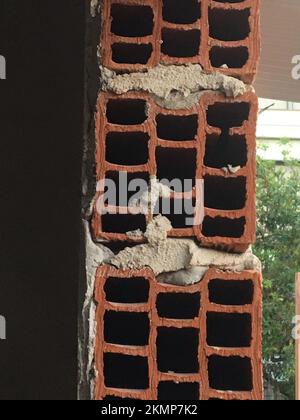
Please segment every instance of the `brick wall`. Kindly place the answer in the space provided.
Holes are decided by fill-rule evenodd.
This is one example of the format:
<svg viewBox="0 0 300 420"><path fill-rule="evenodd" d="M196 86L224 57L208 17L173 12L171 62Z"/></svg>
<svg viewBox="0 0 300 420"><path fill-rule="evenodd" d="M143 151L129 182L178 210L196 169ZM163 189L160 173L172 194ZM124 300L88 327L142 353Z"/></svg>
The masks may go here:
<svg viewBox="0 0 300 420"><path fill-rule="evenodd" d="M261 345L261 305L262 295L260 274L251 270L238 273L209 270L202 282L190 287L181 287L157 283L151 270L131 271L120 271L108 266L99 268L97 275L96 292L97 309L96 360L96 399L108 399L113 397L149 400L171 400L175 399L202 400L218 399L225 400L258 400L262 398Z"/></svg>

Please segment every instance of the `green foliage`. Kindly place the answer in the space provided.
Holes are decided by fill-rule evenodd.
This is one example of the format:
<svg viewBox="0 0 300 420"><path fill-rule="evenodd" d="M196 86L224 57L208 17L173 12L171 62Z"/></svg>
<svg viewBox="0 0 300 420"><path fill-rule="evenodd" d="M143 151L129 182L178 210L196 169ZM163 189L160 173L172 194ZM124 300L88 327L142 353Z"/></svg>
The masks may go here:
<svg viewBox="0 0 300 420"><path fill-rule="evenodd" d="M264 287L264 346L265 378L288 399L294 400L294 343L292 337L292 322L295 310L294 281L295 273L300 271L300 167L299 162L289 159L289 154L285 153L284 164L279 166L274 162L258 159L257 200L258 208L258 230L257 242L254 251L263 263Z"/></svg>

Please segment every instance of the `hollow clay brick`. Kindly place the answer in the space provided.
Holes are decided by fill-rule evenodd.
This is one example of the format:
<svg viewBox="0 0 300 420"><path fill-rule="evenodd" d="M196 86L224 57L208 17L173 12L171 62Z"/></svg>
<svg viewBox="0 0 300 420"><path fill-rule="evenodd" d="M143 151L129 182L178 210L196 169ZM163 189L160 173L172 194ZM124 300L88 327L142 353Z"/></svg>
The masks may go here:
<svg viewBox="0 0 300 420"><path fill-rule="evenodd" d="M100 186L96 196L93 220L93 232L95 240L107 240L141 242L143 237L129 235L116 229L108 232L103 229L102 217L99 205L100 199L103 195L103 181L108 173L126 172L130 174L144 174L150 177L158 176L157 151L163 152L168 149L174 155L178 149L178 159L184 162L187 169L191 166L191 158L196 161L195 180L204 180L204 189L206 189L206 201L207 205L204 209L205 218L202 224L173 229L170 233L169 237L195 237L205 246L226 249L241 252L245 251L249 245L255 242L256 219L255 202L256 152L256 124L258 108L257 97L253 92L249 92L235 99L226 98L222 93L204 92L197 105L190 110L167 110L157 105L148 94L132 92L124 95L101 93L98 100L96 123L97 153L96 157L97 169L97 180ZM113 164L107 160L106 140L111 133L117 133L116 137L118 141L118 133L140 133L147 135L148 141L147 161L136 165L124 165L123 160L120 165L115 159ZM187 128L187 141L162 140L158 138L156 117L160 115L198 118L198 127L192 141ZM123 118L128 109L130 100L145 102L146 116L142 123L132 125L115 123L118 114ZM231 171L223 168L218 159L223 159L224 153L236 167ZM122 104L115 114L110 114L108 122L108 107L112 103ZM170 161L166 156L159 167L164 171L169 171ZM178 198L196 197L195 187L191 193L173 194ZM133 145L131 150L129 146L129 158L137 155ZM226 197L226 190L233 195L233 205ZM218 202L221 191L227 208ZM226 119L227 106L235 106ZM225 144L225 152L218 148L218 144ZM153 214L146 215L146 221L152 220ZM117 141L112 149L118 152ZM187 159L183 157L184 150L188 152ZM226 141L232 142L226 147ZM125 157L121 153L120 160ZM165 124L166 130L170 124ZM121 136L120 145L123 139Z"/></svg>
<svg viewBox="0 0 300 420"><path fill-rule="evenodd" d="M171 64L200 63L206 72L218 71L238 78L247 83L252 83L257 70L260 51L259 7L261 0L246 0L235 3L227 3L210 0L199 0L199 10L195 15L195 19L185 19L185 10L178 11L179 18L165 16L169 21L163 19L163 0L104 0L102 13L101 58L102 64L108 68L118 71L140 71L154 67L160 63ZM126 13L119 12L122 17L122 22L117 22L113 25L112 7L116 5L127 6L145 6L152 9L153 27L145 31L145 24L135 32L132 29L132 23L129 19L126 31ZM149 8L146 15L137 16L136 20L149 19ZM193 22L191 23L173 23L175 22ZM131 28L131 32L128 34L128 27ZM176 9L175 2L173 8Z"/></svg>
<svg viewBox="0 0 300 420"><path fill-rule="evenodd" d="M139 271L121 271L109 266L99 267L96 278L95 299L97 304L96 317L97 326L96 330L95 359L96 380L95 385L95 400L101 400L107 397L116 397L146 400L158 400L158 383L166 381L174 383L198 383L200 388L199 400L219 399L224 400L263 400L261 335L262 331L262 280L260 272L250 271L245 271L241 273L226 272L210 269L201 282L195 285L182 287L163 284L157 282L151 270L147 269ZM158 327L177 329L181 331L193 328L198 330L198 337L199 341L197 359L199 367L194 374L165 373L159 371L157 362L159 349L157 347ZM106 354L129 355L134 358L143 357L147 359L149 374L149 385L147 389L141 390L112 388L105 386L104 363L104 358ZM105 342L104 332L106 311L112 311L116 313L148 313L150 324L149 343L145 346L118 345ZM249 347L216 347L208 345L207 324L207 319L210 313L216 314L249 316L251 320L248 333L249 337ZM158 313L157 304L157 296L165 293L175 295L179 293L190 294L200 293L199 312L193 319L175 319L161 318ZM105 286L109 278L119 278L121 282L128 278L138 282L142 278L149 282L149 299L143 304L126 304L109 302L106 297ZM240 363L248 365L249 373L241 369L236 372L231 372L229 381L236 377L231 385L233 389L215 389L214 384L222 383L224 374L223 370L219 371L210 367L209 361L215 359L226 364L236 360ZM223 299L221 304L215 303L210 292L214 280L230 286L231 293L237 288L238 299L247 304L239 305L229 295L229 303L236 303L229 306ZM226 331L235 339L240 339L239 334L234 329L229 327ZM240 286L247 283L251 285L251 294ZM250 384L249 389L245 390L245 383ZM167 350L172 352L172 342Z"/></svg>

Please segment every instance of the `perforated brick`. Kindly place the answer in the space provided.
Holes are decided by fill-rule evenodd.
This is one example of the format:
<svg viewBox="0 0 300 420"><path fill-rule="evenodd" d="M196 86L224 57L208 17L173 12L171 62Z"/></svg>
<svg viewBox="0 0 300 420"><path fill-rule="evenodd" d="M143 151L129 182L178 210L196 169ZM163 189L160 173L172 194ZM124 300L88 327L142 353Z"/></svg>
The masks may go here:
<svg viewBox="0 0 300 420"><path fill-rule="evenodd" d="M230 2L207 0L104 0L102 15L101 55L103 65L111 69L123 71L136 71L148 69L161 63L170 64L198 63L202 65L205 71L211 72L217 70L221 72L241 79L248 83L252 82L256 73L260 49L259 12L260 0L249 0Z"/></svg>
<svg viewBox="0 0 300 420"><path fill-rule="evenodd" d="M93 222L94 237L98 240L117 240L138 242L143 240L140 235L127 235L127 231L145 231L147 222L156 214L109 214L102 215L103 208L110 213L127 211L119 207L118 200L109 207L101 202L106 180L118 180L120 172L126 173L129 181L139 178L150 184L150 177L170 180L177 178L181 180L191 179L192 184L181 193L175 191L172 197L175 206L177 200L185 200L186 204L195 205L196 197L202 197L196 190L196 180L204 181L204 219L202 224L185 225L186 215L170 214L166 215L171 221L173 228L169 236L174 237L195 237L207 246L222 247L242 252L255 241L256 216L255 207L255 184L256 164L255 160L256 138L256 123L258 108L258 102L255 93L249 92L235 99L226 98L223 94L207 92L202 95L197 106L188 110L166 110L157 105L148 94L134 92L124 95L100 93L98 104L96 131L97 141L97 179L99 183ZM117 184L118 193L127 189L127 185L121 185ZM196 213L201 213L202 209L198 199Z"/></svg>
<svg viewBox="0 0 300 420"><path fill-rule="evenodd" d="M193 286L183 287L160 284L155 279L151 270L131 271L121 271L108 266L99 268L97 275L95 297L97 304L96 320L97 324L95 359L97 374L95 396L96 400L119 398L150 400L179 399L208 400L212 399L231 400L261 400L263 396L261 343L262 303L261 276L259 272L247 271L238 274L211 269L200 283Z"/></svg>

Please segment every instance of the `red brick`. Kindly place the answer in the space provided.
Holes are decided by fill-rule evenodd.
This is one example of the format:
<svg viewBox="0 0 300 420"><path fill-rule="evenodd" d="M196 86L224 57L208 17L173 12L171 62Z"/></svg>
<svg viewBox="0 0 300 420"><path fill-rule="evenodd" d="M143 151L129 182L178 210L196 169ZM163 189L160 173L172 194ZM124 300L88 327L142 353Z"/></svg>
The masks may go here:
<svg viewBox="0 0 300 420"><path fill-rule="evenodd" d="M201 0L198 7L187 8L188 2L183 10L178 9L176 2L172 3L171 11L162 7L168 1L158 0L104 0L104 4L102 16L101 55L103 65L111 69L125 71L136 71L148 69L161 63L170 64L200 63L206 72L218 70L225 74L240 78L247 83L251 83L256 73L260 50L259 11L260 0L247 0L236 3L224 3L211 0ZM221 68L226 63L230 68ZM136 27L135 22L143 22ZM136 16L135 11L141 9ZM153 20L153 28L150 27Z"/></svg>
<svg viewBox="0 0 300 420"><path fill-rule="evenodd" d="M145 93L131 93L119 96L114 94L100 93L96 122L97 152L97 181L103 181L107 175L114 176L121 172L126 172L132 176L141 174L145 177L155 176L160 179L167 177L167 175L189 179L192 172L195 180L204 180L205 198L205 217L202 225L187 227L181 225L182 221L175 219L178 224L168 236L175 237L195 237L207 246L222 247L242 252L255 241L256 217L255 207L256 143L256 123L258 104L256 94L249 92L235 99L230 99L219 93L206 92L201 97L198 105L191 109L175 111L161 108ZM95 239L142 241L142 238L132 238L116 229L108 232L104 229L99 208L95 206L93 225ZM225 172L222 168L229 164L242 167L235 173ZM196 197L196 192L194 187L191 193L179 194L178 198ZM148 144L148 151L139 150L146 137ZM103 193L103 187L97 194L96 204ZM184 118L177 127L174 118ZM142 106L148 111L143 118ZM171 162L177 162L172 169ZM148 220L154 215L149 215Z"/></svg>
<svg viewBox="0 0 300 420"><path fill-rule="evenodd" d="M252 271L233 273L210 269L203 280L196 285L183 287L160 284L155 279L151 270L131 271L123 271L108 266L99 268L97 273L95 297L97 304L96 320L97 324L97 333L95 349L96 379L95 400L101 400L108 396L149 400L157 400L161 398L158 393L159 383L170 382L174 384L190 383L199 384L199 400L219 399L226 400L263 400L261 335L262 331L262 281L260 273ZM141 314L149 319L149 340L147 345L131 345L132 331L137 334L145 332L141 325L140 331L133 329L123 333L124 323L128 322L128 313L137 315L137 319L141 318ZM125 372L117 371L119 359L111 360L109 367L104 366L104 355L126 356L131 356L130 363L140 363L143 356L145 372L132 371L128 377ZM137 285L143 280L149 284L149 293L145 293L144 282L142 288L131 301L139 303L126 303L114 295L116 290L122 295L122 281L127 292L126 296L130 298L128 280ZM106 340L107 331L112 332L114 326L106 325L108 313L113 313L116 318L117 335L121 331L126 342L119 343L119 338ZM187 339L184 344L188 357L176 358L176 346L173 341L177 334L181 337L187 333ZM144 375L147 385L144 390L132 388L132 382L142 379L137 375ZM178 299L193 299L193 303L183 306ZM180 312L184 307L193 312L185 315ZM171 369L175 374L168 371L168 364L176 363ZM194 363L193 372L189 371L189 363ZM171 299L168 307L165 298ZM120 283L112 285L118 278ZM170 313L161 312L162 308ZM226 369L231 369L227 376ZM168 356L164 353L164 346Z"/></svg>

